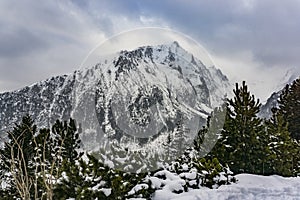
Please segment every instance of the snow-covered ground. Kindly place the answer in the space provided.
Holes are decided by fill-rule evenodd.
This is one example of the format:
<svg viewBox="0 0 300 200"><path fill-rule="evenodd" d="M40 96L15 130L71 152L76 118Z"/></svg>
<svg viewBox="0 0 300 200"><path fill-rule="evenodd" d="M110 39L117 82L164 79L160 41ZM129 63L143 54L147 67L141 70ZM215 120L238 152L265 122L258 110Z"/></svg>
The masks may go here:
<svg viewBox="0 0 300 200"><path fill-rule="evenodd" d="M295 200L300 199L300 177L294 178L286 178L279 176L264 176L245 174L241 174L236 176L238 180L237 184L226 185L222 186L217 189L212 189L204 188L192 190L188 192L177 194L173 193L165 187L161 190L156 191L154 198L154 200L230 200L234 200L238 199L245 200L277 200L281 199L286 200Z"/></svg>

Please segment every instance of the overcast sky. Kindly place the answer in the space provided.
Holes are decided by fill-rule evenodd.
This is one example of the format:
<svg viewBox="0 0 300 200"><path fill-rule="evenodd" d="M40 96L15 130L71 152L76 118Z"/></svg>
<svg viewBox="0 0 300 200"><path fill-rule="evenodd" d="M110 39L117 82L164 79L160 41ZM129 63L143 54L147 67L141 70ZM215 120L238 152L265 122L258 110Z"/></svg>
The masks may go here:
<svg viewBox="0 0 300 200"><path fill-rule="evenodd" d="M70 73L78 68L87 55L96 45L118 33L136 28L147 27L157 27L168 28L190 36L205 47L212 57L214 62L233 82L237 81L246 80L254 93L263 100L271 93L288 69L292 69L296 74L300 74L300 0L227 0L165 0L161 1L147 0L72 0L46 0L42 1L28 0L2 0L0 6L0 92L14 90L55 75Z"/></svg>

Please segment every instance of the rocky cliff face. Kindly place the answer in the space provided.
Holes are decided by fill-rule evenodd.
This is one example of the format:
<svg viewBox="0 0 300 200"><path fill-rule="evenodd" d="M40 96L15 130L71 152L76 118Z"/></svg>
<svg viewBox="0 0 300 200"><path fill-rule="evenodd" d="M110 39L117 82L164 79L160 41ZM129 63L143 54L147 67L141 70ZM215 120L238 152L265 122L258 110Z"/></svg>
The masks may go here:
<svg viewBox="0 0 300 200"><path fill-rule="evenodd" d="M91 68L78 70L69 75L57 76L13 92L9 92L0 94L0 129L2 135L26 114L32 115L38 126L49 126L55 119L67 119L71 117L75 118L81 125L83 132L82 136L83 144L87 149L94 149L100 146L105 146L107 141L102 138L107 138L112 141L124 142L131 145L134 140L139 144L148 144L158 139L178 142L177 134L181 134L182 138L192 138L191 131L194 135L214 107L221 103L225 94L231 91L229 81L218 68L205 66L202 62L186 51L176 42L166 45L148 46L141 47L131 51L124 50L103 60Z"/></svg>
<svg viewBox="0 0 300 200"><path fill-rule="evenodd" d="M1 134L6 131L13 127L15 123L19 122L23 115L29 114L33 117L35 121L40 127L47 126L52 123L57 119L67 119L70 117L70 113L72 109L72 103L70 99L75 80L73 75L68 76L64 75L55 77L49 79L24 88L16 91L4 93L0 94L0 130Z"/></svg>

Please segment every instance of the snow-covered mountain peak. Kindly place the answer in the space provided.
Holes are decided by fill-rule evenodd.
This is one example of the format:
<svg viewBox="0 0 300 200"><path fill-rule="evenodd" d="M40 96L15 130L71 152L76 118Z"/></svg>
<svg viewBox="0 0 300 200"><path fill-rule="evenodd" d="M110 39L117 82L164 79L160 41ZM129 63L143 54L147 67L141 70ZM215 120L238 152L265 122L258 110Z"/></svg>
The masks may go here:
<svg viewBox="0 0 300 200"><path fill-rule="evenodd" d="M185 147L192 142L196 133L204 124L207 117L216 105L220 105L225 95L229 91L230 85L225 75L217 68L205 66L201 60L181 47L177 41L169 44L139 47L132 50L124 50L104 58L100 62L96 63L91 67L77 70L72 75L56 77L11 93L0 94L0 130L7 130L7 124L12 124L19 121L23 114L30 113L36 121L38 126L49 126L56 119L67 119L72 116L81 125L83 132L81 136L83 147L88 150L105 149L104 153L111 150L106 148L118 142L120 148L152 152L151 156L158 155L166 155L163 151L168 151L170 155L176 156Z"/></svg>
<svg viewBox="0 0 300 200"><path fill-rule="evenodd" d="M177 41L173 42L168 44L157 45L153 46L142 46L130 51L126 50L122 50L120 53L120 56L126 56L129 58L135 57L138 58L143 58L141 57L153 59L159 62L166 61L167 57L170 61L174 61L176 55L178 57L179 56L188 59L190 60L190 62L193 55L181 47Z"/></svg>
<svg viewBox="0 0 300 200"><path fill-rule="evenodd" d="M299 75L296 71L296 68L289 68L282 77L279 81L275 88L274 87L274 91L278 91L283 89L286 85L286 84L290 84L291 83L296 79L297 79Z"/></svg>

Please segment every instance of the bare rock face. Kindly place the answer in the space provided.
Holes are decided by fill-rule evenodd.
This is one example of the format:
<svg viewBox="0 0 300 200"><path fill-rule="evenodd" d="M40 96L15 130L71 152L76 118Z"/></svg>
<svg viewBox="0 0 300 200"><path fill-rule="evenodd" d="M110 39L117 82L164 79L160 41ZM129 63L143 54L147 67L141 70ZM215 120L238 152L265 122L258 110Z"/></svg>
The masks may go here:
<svg viewBox="0 0 300 200"><path fill-rule="evenodd" d="M225 75L213 66L207 67L201 61L185 50L176 42L167 45L149 46L140 47L131 51L122 51L98 63L90 68L77 70L71 74L54 77L19 90L0 94L0 133L3 137L6 131L18 123L25 114L30 114L39 127L48 127L57 119L65 120L71 117L75 118L81 125L82 133L82 139L84 147L91 150L104 145L103 137L120 142L136 141L140 144L147 144L163 137L171 140L181 128L181 133L187 140L192 138L191 132L195 134L215 106L219 105L227 92L231 91L229 82Z"/></svg>

